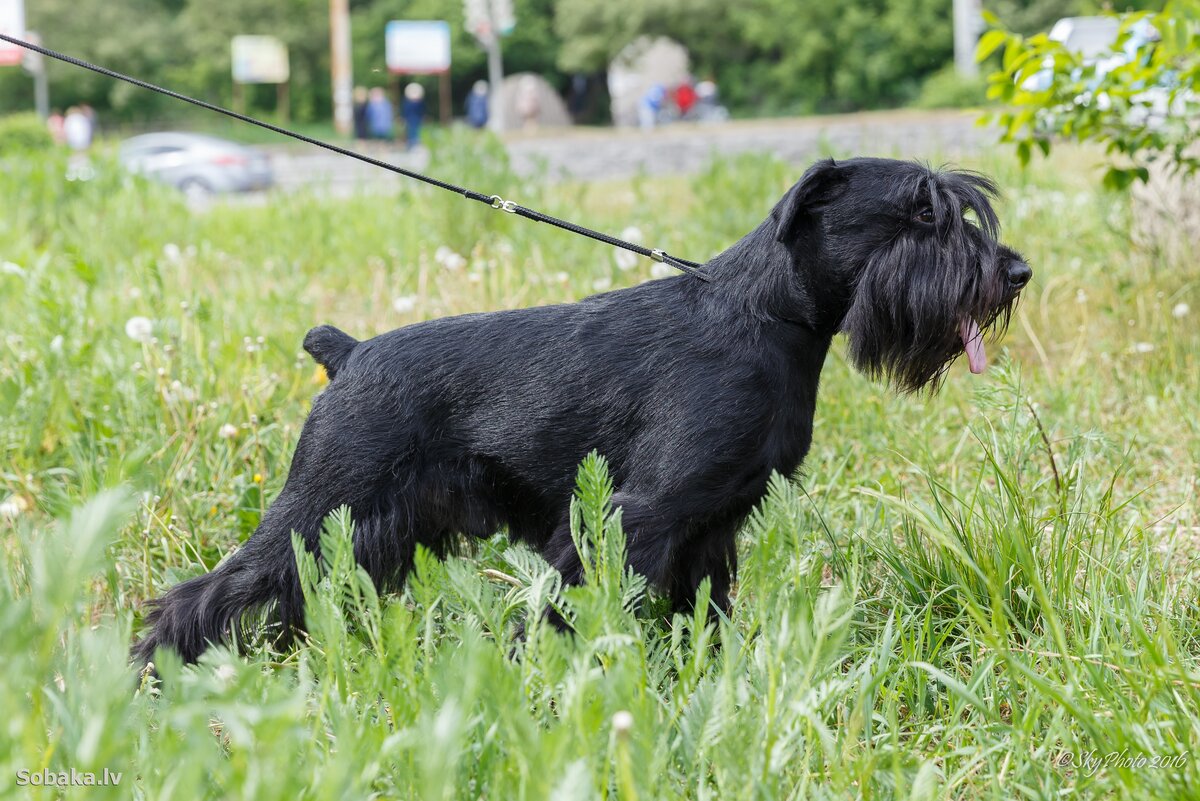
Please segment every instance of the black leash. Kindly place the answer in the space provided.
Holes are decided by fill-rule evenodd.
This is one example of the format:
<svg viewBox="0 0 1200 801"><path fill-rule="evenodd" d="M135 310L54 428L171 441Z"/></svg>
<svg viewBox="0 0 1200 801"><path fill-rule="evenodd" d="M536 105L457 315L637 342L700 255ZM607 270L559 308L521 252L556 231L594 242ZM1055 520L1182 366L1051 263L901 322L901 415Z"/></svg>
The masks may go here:
<svg viewBox="0 0 1200 801"><path fill-rule="evenodd" d="M542 222L640 255L668 265L706 282L711 279L700 270L701 264L671 256L661 249L650 249L528 208L494 194L484 194L400 167L233 111L70 56L65 54L0 33L0 39L48 57L185 102L360 161L463 196L468 199L484 203L492 207L538 222Z"/></svg>

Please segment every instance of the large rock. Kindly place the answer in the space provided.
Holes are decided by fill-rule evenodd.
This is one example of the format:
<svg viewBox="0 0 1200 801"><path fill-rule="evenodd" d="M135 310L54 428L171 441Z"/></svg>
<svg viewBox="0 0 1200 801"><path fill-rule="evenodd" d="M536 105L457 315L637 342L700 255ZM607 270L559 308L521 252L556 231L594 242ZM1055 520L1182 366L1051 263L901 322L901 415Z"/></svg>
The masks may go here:
<svg viewBox="0 0 1200 801"><path fill-rule="evenodd" d="M690 77L688 52L681 44L665 37L654 38L643 36L628 45L614 58L609 67L608 78L613 123L618 126L634 126L638 124L638 105L649 89L656 84L669 90L687 81Z"/></svg>
<svg viewBox="0 0 1200 801"><path fill-rule="evenodd" d="M540 75L533 73L517 73L504 78L501 92L504 126L505 130L532 129L543 127L560 127L572 125L572 120L564 102L552 86Z"/></svg>

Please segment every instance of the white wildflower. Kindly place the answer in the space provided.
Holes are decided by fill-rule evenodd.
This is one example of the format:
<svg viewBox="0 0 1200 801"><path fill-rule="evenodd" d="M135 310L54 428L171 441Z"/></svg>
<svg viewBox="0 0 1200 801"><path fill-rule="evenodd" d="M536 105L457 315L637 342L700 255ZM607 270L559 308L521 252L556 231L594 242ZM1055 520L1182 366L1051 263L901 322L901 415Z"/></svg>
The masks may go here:
<svg viewBox="0 0 1200 801"><path fill-rule="evenodd" d="M1190 312L1190 306L1185 302L1179 302L1172 308L1172 316L1177 319L1181 319L1187 316Z"/></svg>
<svg viewBox="0 0 1200 801"><path fill-rule="evenodd" d="M10 261L0 262L0 274L20 276L26 275L24 269L19 265Z"/></svg>
<svg viewBox="0 0 1200 801"><path fill-rule="evenodd" d="M617 268L622 271L629 271L637 266L639 259L638 255L632 252L617 248L614 252L614 258Z"/></svg>
<svg viewBox="0 0 1200 801"><path fill-rule="evenodd" d="M54 337L49 344L50 351L56 355L61 355L63 352L64 338L61 334Z"/></svg>
<svg viewBox="0 0 1200 801"><path fill-rule="evenodd" d="M556 272L554 276L556 281L564 284L569 282L569 275L564 271Z"/></svg>
<svg viewBox="0 0 1200 801"><path fill-rule="evenodd" d="M1146 354L1155 351L1155 344L1148 342L1138 342L1133 345L1132 350L1134 353L1141 354Z"/></svg>
<svg viewBox="0 0 1200 801"><path fill-rule="evenodd" d="M28 503L23 497L17 496L11 496L0 504L0 518L9 519L15 518L24 512L28 509Z"/></svg>
<svg viewBox="0 0 1200 801"><path fill-rule="evenodd" d="M593 281L592 286L594 291L599 292L603 292L609 290L612 285L612 279L605 277L599 278Z"/></svg>
<svg viewBox="0 0 1200 801"><path fill-rule="evenodd" d="M173 243L167 243L163 248L163 256L168 262L177 263L181 260L182 252L181 248L177 245Z"/></svg>
<svg viewBox="0 0 1200 801"><path fill-rule="evenodd" d="M225 684L229 683L236 675L236 669L230 664L226 663L217 667L215 674L218 680Z"/></svg>
<svg viewBox="0 0 1200 801"><path fill-rule="evenodd" d="M643 235L641 230L635 226L628 226L621 233L620 238L633 243L641 243Z"/></svg>
<svg viewBox="0 0 1200 801"><path fill-rule="evenodd" d="M400 296L394 299L392 304L393 308L397 313L404 314L411 313L416 307L418 298L414 295Z"/></svg>
<svg viewBox="0 0 1200 801"><path fill-rule="evenodd" d="M620 735L627 734L632 728L634 721L632 714L628 711L622 710L615 713L612 717L612 727L615 732Z"/></svg>
<svg viewBox="0 0 1200 801"><path fill-rule="evenodd" d="M141 316L134 316L127 321L125 325L125 333L132 339L139 342L148 342L152 336L153 326L152 321L145 317Z"/></svg>
<svg viewBox="0 0 1200 801"><path fill-rule="evenodd" d="M218 431L218 436L223 439L231 439L238 435L238 428L232 424L228 423L222 425Z"/></svg>
<svg viewBox="0 0 1200 801"><path fill-rule="evenodd" d="M434 260L438 263L445 269L453 271L461 269L466 266L467 262L466 258L446 246L439 246L435 252Z"/></svg>

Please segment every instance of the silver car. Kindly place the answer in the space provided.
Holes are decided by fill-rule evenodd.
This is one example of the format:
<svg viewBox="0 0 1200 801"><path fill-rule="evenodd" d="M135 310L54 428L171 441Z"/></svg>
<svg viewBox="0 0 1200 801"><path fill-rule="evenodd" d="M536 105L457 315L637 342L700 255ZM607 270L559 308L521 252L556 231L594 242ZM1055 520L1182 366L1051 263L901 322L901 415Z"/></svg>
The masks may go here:
<svg viewBox="0 0 1200 801"><path fill-rule="evenodd" d="M274 179L269 157L259 151L237 143L205 135L175 132L142 134L124 141L119 147L119 160L128 170L177 187L191 198L203 198L216 193L242 192L270 188Z"/></svg>

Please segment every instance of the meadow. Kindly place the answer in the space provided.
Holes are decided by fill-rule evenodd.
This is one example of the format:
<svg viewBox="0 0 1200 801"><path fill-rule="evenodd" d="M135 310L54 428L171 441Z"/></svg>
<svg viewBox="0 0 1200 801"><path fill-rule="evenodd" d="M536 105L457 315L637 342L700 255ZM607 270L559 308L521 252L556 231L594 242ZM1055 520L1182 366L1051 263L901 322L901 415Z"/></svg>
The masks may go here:
<svg viewBox="0 0 1200 801"><path fill-rule="evenodd" d="M983 377L957 363L939 395L900 396L852 371L837 344L823 376L814 444L801 475L778 478L740 537L741 572L733 614L712 626L703 615L673 618L620 563L624 540L602 460L582 465L574 518L591 559L590 585L560 593L556 577L536 555L497 536L445 564L423 556L403 593L381 597L357 574L346 546L352 521L336 514L327 523L324 571L304 559L310 635L290 651L251 641L244 656L216 649L194 668L159 659L160 682L137 678L126 653L152 596L213 566L248 536L283 482L305 412L324 379L299 346L308 327L329 321L360 338L422 319L470 311L563 301L653 278L651 261L618 262L610 248L421 187L334 201L309 193L190 211L173 191L124 176L103 161L93 182L68 182L59 156L7 157L0 174L0 671L0 798L936 799L1200 798L1200 510L1200 268L1132 235L1129 196L1101 191L1095 151L1063 149L1027 171L999 152L962 160L999 179L1006 238L1029 258L1036 275ZM558 185L511 174L499 147L450 136L434 144L438 174L616 234L633 224L644 243L701 261L755 226L801 170L760 156L718 162L694 177ZM21 783L69 770L122 773L117 787L24 787ZM530 616L557 595L578 633L562 637ZM514 627L529 616L528 638L514 642Z"/></svg>

